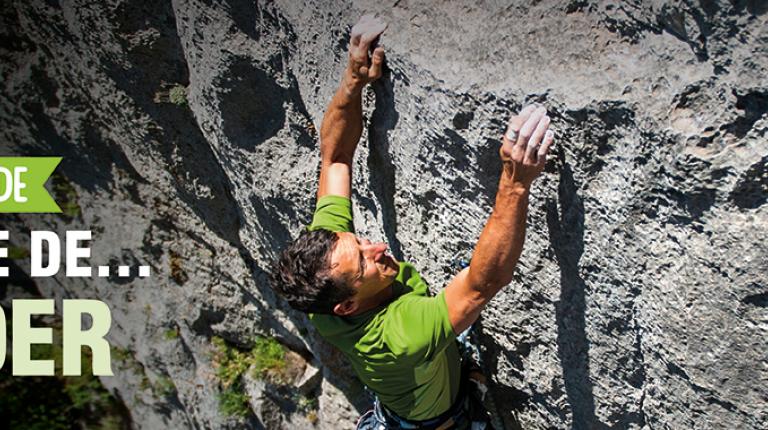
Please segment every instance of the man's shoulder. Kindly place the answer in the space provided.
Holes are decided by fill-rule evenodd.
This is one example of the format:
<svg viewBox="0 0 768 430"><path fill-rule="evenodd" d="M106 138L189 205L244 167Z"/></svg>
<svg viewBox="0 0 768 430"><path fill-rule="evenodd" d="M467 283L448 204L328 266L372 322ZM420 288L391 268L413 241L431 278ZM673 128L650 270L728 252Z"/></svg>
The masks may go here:
<svg viewBox="0 0 768 430"><path fill-rule="evenodd" d="M395 281L401 288L400 294L396 294L396 297L400 297L406 295L415 295L424 296L429 295L429 290L428 285L414 265L408 262L400 262L400 269Z"/></svg>
<svg viewBox="0 0 768 430"><path fill-rule="evenodd" d="M337 195L326 195L318 198L312 221L307 228L310 231L322 229L334 232L354 232L354 228L351 201L348 197Z"/></svg>

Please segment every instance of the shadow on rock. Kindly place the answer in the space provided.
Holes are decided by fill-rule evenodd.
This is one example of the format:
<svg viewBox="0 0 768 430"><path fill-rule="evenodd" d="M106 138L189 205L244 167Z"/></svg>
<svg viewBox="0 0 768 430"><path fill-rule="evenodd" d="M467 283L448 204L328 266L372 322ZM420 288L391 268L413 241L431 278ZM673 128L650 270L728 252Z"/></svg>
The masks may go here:
<svg viewBox="0 0 768 430"><path fill-rule="evenodd" d="M225 90L222 94L219 107L221 112L223 132L232 143L238 147L252 152L260 144L277 134L284 127L286 118L285 104L288 100L289 96L287 91L277 83L274 77L270 76L264 71L252 64L250 59L246 57L239 57L233 60L220 84Z"/></svg>
<svg viewBox="0 0 768 430"><path fill-rule="evenodd" d="M159 100L158 96L174 84L180 88L189 84L189 71L176 27L176 18L171 4L162 2L152 3L133 1L121 4L119 14L121 18L117 36L126 52L130 67L126 68L118 64L111 64L108 73L116 84L156 123L157 127L151 128L145 142L161 155L173 179L173 184L181 198L213 232L234 246L240 247L239 230L241 223L241 215L233 201L229 180L199 127L185 99L175 102ZM156 30L154 38L146 41L138 37L148 27Z"/></svg>
<svg viewBox="0 0 768 430"><path fill-rule="evenodd" d="M368 165L371 187L382 208L382 216L384 232L392 254L399 260L403 259L401 246L397 236L397 217L395 203L395 167L389 152L390 147L388 133L393 130L399 119L399 115L395 109L395 101L391 73L386 73L380 80L373 84L373 88L376 95L375 108L371 118L371 124L369 132L369 150Z"/></svg>
<svg viewBox="0 0 768 430"><path fill-rule="evenodd" d="M561 274L561 285L560 300L556 304L557 341L558 353L561 363L565 388L572 414L572 429L594 429L607 428L595 417L595 404L589 372L589 341L586 334L585 313L586 304L585 297L586 284L579 273L579 262L584 250L584 204L578 193L571 168L565 161L563 153L560 153L561 168L557 202L549 201L547 209L547 221L550 239Z"/></svg>

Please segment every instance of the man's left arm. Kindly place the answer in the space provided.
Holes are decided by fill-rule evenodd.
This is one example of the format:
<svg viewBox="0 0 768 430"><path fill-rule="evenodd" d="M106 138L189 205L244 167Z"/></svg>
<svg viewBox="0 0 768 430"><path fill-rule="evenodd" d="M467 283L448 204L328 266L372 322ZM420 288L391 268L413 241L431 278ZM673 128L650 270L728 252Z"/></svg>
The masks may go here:
<svg viewBox="0 0 768 430"><path fill-rule="evenodd" d="M386 28L386 24L382 20L367 15L362 17L352 29L349 50L349 61L344 73L341 84L328 106L323 120L320 132L321 169L317 198L327 195L351 196L352 163L356 148L362 133L362 90L366 84L381 77L384 58L384 50L381 46L374 49L372 55L368 55L370 48Z"/></svg>

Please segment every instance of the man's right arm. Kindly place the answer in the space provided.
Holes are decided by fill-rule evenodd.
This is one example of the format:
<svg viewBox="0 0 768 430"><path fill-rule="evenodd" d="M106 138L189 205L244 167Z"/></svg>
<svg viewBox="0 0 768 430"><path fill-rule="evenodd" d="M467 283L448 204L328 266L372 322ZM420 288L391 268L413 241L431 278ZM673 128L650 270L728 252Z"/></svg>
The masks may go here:
<svg viewBox="0 0 768 430"><path fill-rule="evenodd" d="M510 120L509 128L517 136L514 142L505 134L500 152L503 166L494 208L478 240L470 265L456 276L444 291L449 317L455 333L459 334L474 323L484 306L505 286L510 283L524 244L529 193L531 184L544 168L546 156L554 136L548 129L550 119L543 108L535 109L530 105Z"/></svg>

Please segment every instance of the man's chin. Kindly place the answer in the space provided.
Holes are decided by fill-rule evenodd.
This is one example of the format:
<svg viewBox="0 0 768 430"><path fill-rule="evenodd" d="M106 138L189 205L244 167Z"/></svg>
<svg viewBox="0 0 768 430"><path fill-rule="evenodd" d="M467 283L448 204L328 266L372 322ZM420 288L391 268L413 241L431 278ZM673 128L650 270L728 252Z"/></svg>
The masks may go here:
<svg viewBox="0 0 768 430"><path fill-rule="evenodd" d="M399 272L399 264L395 258L391 256L387 255L386 259L385 264L389 271L394 273L393 277L394 276L396 276Z"/></svg>
<svg viewBox="0 0 768 430"><path fill-rule="evenodd" d="M380 273L393 278L399 273L399 263L391 256L387 255L380 263L376 263L379 269Z"/></svg>

